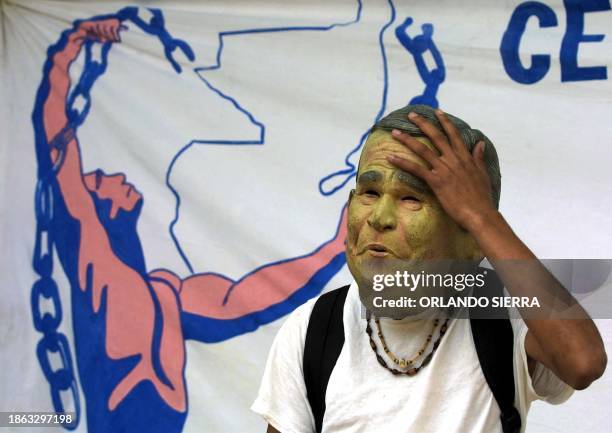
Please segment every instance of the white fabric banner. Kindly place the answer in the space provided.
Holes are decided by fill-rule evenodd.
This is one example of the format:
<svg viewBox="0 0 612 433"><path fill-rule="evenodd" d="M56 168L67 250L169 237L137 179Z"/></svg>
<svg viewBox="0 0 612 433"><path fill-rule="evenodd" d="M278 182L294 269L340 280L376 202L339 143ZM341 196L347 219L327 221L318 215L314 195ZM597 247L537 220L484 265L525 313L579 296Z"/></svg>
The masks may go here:
<svg viewBox="0 0 612 433"><path fill-rule="evenodd" d="M66 428L92 432L265 432L265 423L248 409L255 397L270 344L285 316L311 297L351 282L344 258L344 207L354 180L359 153L370 126L383 115L410 102L439 106L484 132L498 149L502 174L501 210L521 238L542 258L612 258L612 217L611 86L606 70L612 63L610 0L547 0L535 2L355 0L321 1L162 1L132 5L118 2L2 1L2 96L0 212L0 282L2 329L0 336L0 411L74 411L78 421ZM561 407L534 406L527 432L610 431L606 405L612 396L610 373ZM608 348L612 347L612 325L598 321Z"/></svg>

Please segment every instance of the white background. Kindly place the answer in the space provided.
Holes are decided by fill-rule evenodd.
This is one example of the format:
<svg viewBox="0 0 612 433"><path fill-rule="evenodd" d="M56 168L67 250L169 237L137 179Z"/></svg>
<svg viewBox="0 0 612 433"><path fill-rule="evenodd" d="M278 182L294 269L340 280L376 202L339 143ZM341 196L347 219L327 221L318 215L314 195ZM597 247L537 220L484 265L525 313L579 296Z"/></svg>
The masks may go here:
<svg viewBox="0 0 612 433"><path fill-rule="evenodd" d="M360 22L325 32L281 32L226 38L222 69L205 73L212 84L232 96L267 126L264 146L194 145L177 160L170 181L182 197L181 216L175 232L196 272L214 271L236 278L264 263L307 253L332 235L351 183L328 198L316 189L320 178L344 167L343 159L371 123L381 104L383 75L378 33L391 14L387 1L365 1ZM434 25L434 40L446 64L446 78L437 95L442 108L482 130L498 148L502 173L501 211L517 233L540 258L612 258L612 185L611 119L612 86L609 80L562 83L558 55L565 27L565 13L562 1L545 1L557 13L558 27L541 29L530 19L521 47L521 59L526 66L532 53L551 53L551 70L538 84L524 85L512 81L504 71L499 51L500 40L518 1L493 2L483 1L396 2L397 18L383 38L389 65L388 109L399 108L424 89L411 55L396 40L392 30L408 16L415 18L409 34L418 35L423 22ZM123 171L146 197L138 228L149 269L163 266L183 276L190 275L169 237L168 226L174 215L175 200L164 182L170 159L193 139L240 139L257 137L258 130L228 102L208 89L193 68L214 63L220 31L279 26L310 26L352 21L357 7L354 1L260 2L156 2L151 5L163 9L169 31L192 45L197 59L191 64L180 58L185 70L180 76L170 69L157 42L133 28L124 33L123 43L112 48L107 73L95 84L93 110L79 133L85 170ZM30 264L34 238L33 194L36 177L31 113L47 49L75 19L116 11L126 4L114 2L85 2L19 1L2 3L2 114L0 156L0 292L3 300L0 304L0 410L52 410L47 386L34 353L39 337L31 322L29 289L35 278ZM184 431L265 431L265 424L248 410L257 390L267 351L282 319L253 332L216 345L187 342L187 380L190 408ZM528 432L612 432L608 415L612 392L612 377L610 372L559 408L535 402L528 418ZM604 42L580 45L579 64L612 66L612 11L586 14L585 33L606 33ZM62 289L64 312L63 330L71 339L69 289L62 275L56 275ZM612 348L612 324L607 320L596 320L609 352ZM345 267L327 287L336 288L351 278Z"/></svg>

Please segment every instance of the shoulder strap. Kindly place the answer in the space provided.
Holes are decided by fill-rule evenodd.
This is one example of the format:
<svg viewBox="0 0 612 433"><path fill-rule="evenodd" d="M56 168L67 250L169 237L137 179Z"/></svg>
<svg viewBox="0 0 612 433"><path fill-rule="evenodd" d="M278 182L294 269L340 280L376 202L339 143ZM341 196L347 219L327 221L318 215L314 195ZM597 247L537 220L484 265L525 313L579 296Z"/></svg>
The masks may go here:
<svg viewBox="0 0 612 433"><path fill-rule="evenodd" d="M320 432L322 428L322 422L325 409L325 395L330 376L342 349L344 342L343 308L349 287L348 285L326 293L318 298L313 308L308 325L304 347L303 370L308 399L314 416L316 432Z"/></svg>
<svg viewBox="0 0 612 433"><path fill-rule="evenodd" d="M500 408L500 416L502 427L504 433L519 433L521 426L521 417L514 405L515 391L513 363L514 346L513 329L505 311L506 318L500 319L490 319L470 317L471 327L476 350L484 376ZM487 269L487 274L485 278L485 285L479 290L475 287L475 296L503 296L503 284L494 271Z"/></svg>

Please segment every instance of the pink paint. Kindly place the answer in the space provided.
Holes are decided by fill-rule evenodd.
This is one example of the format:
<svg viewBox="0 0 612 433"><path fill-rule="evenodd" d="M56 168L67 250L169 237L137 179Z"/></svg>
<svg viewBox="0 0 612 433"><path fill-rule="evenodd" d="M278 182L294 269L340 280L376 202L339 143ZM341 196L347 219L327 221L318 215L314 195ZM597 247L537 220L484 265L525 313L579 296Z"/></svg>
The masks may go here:
<svg viewBox="0 0 612 433"><path fill-rule="evenodd" d="M283 301L297 289L304 286L318 270L325 266L345 248L344 244L346 236L347 218L347 213L345 208L341 216L340 228L335 238L323 245L317 253L301 258L281 263L263 267L240 281L233 284L215 275L197 275L184 280L180 296L183 310L190 313L218 319L233 319L253 312L260 311L270 306ZM223 306L223 299L231 286L231 293L227 303Z"/></svg>
<svg viewBox="0 0 612 433"><path fill-rule="evenodd" d="M281 302L307 283L315 273L344 251L347 211L343 211L338 234L314 253L307 256L263 267L238 282L213 274L194 275L183 280L170 271L162 269L151 271L147 282L140 274L120 260L113 252L108 235L98 218L91 193L102 199L108 199L112 202L110 217L115 218L120 209L130 212L143 197L121 174L107 175L99 171L83 175L79 144L75 137L67 144L63 164L56 177L69 213L80 224L80 238L78 262L78 283L82 291L92 290L92 311L99 314L103 297L106 293L106 333L105 350L109 358L117 360L138 355L139 362L120 382L109 397L108 408L113 411L137 385L144 381L150 381L161 398L176 411L184 412L186 408L186 394L183 374L185 363L184 339L180 319L181 311L210 318L227 319L237 318ZM70 85L68 69L78 56L86 37L118 41L119 20L114 19L104 22L82 23L80 28L70 35L65 49L54 56L52 69L49 73L51 88L44 106L45 131L49 142L67 125L66 102ZM161 307L162 324L159 358L164 373L172 384L172 388L162 383L153 368L152 352L155 317L154 302L148 285L149 283ZM54 163L59 156L54 149L50 149L51 158ZM105 35L95 34L96 28L104 28ZM222 302L231 288L231 293L225 306ZM92 280L87 284L88 269Z"/></svg>

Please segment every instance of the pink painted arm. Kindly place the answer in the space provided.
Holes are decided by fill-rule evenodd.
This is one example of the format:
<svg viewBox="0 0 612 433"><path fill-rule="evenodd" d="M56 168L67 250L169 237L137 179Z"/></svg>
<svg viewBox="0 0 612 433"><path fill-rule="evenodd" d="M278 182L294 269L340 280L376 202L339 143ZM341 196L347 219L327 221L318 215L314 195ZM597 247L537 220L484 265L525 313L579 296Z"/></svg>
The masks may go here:
<svg viewBox="0 0 612 433"><path fill-rule="evenodd" d="M333 239L323 244L317 251L306 256L262 267L251 274L235 283L219 276L210 274L198 275L188 278L183 282L180 294L183 311L197 315L220 319L230 319L237 318L249 313L256 312L283 301L307 283L315 273L328 264L345 249L346 227L346 207L342 212L337 234ZM229 289L230 293L227 302L223 303Z"/></svg>
<svg viewBox="0 0 612 433"><path fill-rule="evenodd" d="M50 90L43 107L44 129L49 143L67 126L68 120L66 113L66 103L70 86L69 68L79 54L85 41L85 30L80 27L69 34L66 46L52 57L52 66L49 72L49 78ZM57 175L58 182L65 202L69 212L73 217L79 220L88 219L86 220L97 219L93 202L83 180L80 152L75 135L67 144L65 151L64 161ZM52 163L56 162L59 156L58 150L50 147L50 154Z"/></svg>

